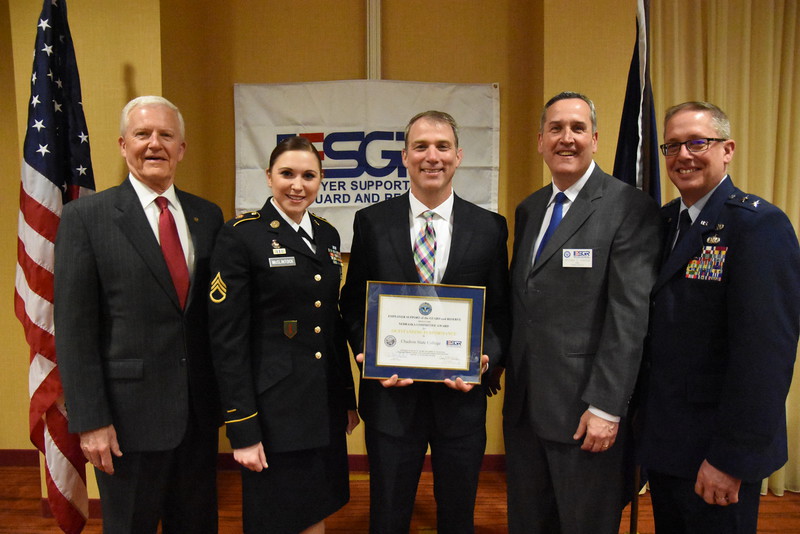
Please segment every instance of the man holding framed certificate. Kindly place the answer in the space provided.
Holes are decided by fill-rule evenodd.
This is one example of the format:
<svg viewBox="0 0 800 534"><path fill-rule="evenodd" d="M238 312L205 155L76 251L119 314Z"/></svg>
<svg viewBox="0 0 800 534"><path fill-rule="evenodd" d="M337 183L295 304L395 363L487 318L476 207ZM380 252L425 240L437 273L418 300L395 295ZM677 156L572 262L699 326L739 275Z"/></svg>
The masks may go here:
<svg viewBox="0 0 800 534"><path fill-rule="evenodd" d="M448 361L458 360L457 343L470 341L457 322L475 318L474 304L470 315L461 311L464 294L445 294L451 285L466 286L453 291L485 288L485 312L483 316L483 358L477 366L490 373L505 354L510 332L507 226L504 218L459 198L453 191L452 180L463 155L458 145L457 126L450 114L428 110L411 119L406 129L403 160L411 181L410 192L357 211L349 266L340 304L352 350L362 362L365 348L365 320L369 283L404 282L402 294L379 287L376 296L416 299L407 310L397 306L388 326L413 340L421 341L420 327L435 338L426 344ZM486 442L485 423L486 395L497 391L497 384L469 383L468 371L448 372L435 377L420 375L416 355L409 366L385 378L361 379L359 410L364 423L370 470L370 532L408 533L417 486L428 445L431 451L439 533L473 533L473 514L480 467ZM385 352L384 357L397 364L413 352ZM392 344L392 332L382 333L374 341L384 347ZM436 316L442 307L448 310L443 317ZM455 299L444 306L439 305L447 298ZM421 320L417 315L434 318Z"/></svg>

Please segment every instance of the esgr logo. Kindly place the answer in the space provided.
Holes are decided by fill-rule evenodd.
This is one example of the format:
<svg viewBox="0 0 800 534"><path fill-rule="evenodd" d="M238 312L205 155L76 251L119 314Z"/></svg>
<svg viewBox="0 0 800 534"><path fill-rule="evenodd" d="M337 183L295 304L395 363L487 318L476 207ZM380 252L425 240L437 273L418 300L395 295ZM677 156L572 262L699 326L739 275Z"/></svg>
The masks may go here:
<svg viewBox="0 0 800 534"><path fill-rule="evenodd" d="M404 178L408 175L402 163L401 150L397 148L399 142L404 142L404 132L400 131L353 131L349 132L315 133L290 133L277 135L277 143L288 137L299 135L318 145L322 143L322 149L319 153L325 168L326 179L343 178L357 178L366 175L378 178L389 176L396 171L397 177ZM330 166L325 162L352 162L351 166Z"/></svg>

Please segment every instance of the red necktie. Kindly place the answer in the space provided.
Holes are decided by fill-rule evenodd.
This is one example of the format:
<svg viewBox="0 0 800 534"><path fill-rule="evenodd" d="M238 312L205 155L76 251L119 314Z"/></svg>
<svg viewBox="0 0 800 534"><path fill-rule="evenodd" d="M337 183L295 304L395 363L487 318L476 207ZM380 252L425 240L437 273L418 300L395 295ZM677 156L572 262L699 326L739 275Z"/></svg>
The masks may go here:
<svg viewBox="0 0 800 534"><path fill-rule="evenodd" d="M166 262L182 308L184 308L188 294L190 282L188 269L173 215L168 208L168 199L160 196L154 200L160 209L159 222L159 233L162 252Z"/></svg>

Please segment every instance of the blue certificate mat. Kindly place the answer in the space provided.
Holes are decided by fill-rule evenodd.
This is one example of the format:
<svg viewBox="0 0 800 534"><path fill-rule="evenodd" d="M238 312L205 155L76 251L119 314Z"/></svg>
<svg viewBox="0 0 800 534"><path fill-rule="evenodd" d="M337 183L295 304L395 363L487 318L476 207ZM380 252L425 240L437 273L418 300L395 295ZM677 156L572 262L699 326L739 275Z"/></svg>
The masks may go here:
<svg viewBox="0 0 800 534"><path fill-rule="evenodd" d="M383 282L367 281L363 378L385 379L397 374L400 379L408 378L421 381L441 381L461 377L465 383L480 384L482 346L485 300L485 287L432 284Z"/></svg>

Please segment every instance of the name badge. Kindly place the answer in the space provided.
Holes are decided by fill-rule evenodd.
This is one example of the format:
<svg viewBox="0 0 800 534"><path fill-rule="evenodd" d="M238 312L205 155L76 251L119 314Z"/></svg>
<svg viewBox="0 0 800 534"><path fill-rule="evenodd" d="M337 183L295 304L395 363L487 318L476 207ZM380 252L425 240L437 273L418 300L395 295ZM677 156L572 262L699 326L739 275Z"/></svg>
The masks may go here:
<svg viewBox="0 0 800 534"><path fill-rule="evenodd" d="M592 268L592 249L562 249L562 267L569 268Z"/></svg>
<svg viewBox="0 0 800 534"><path fill-rule="evenodd" d="M296 262L295 257L291 257L279 258L272 257L268 259L270 267L283 267L296 266Z"/></svg>

